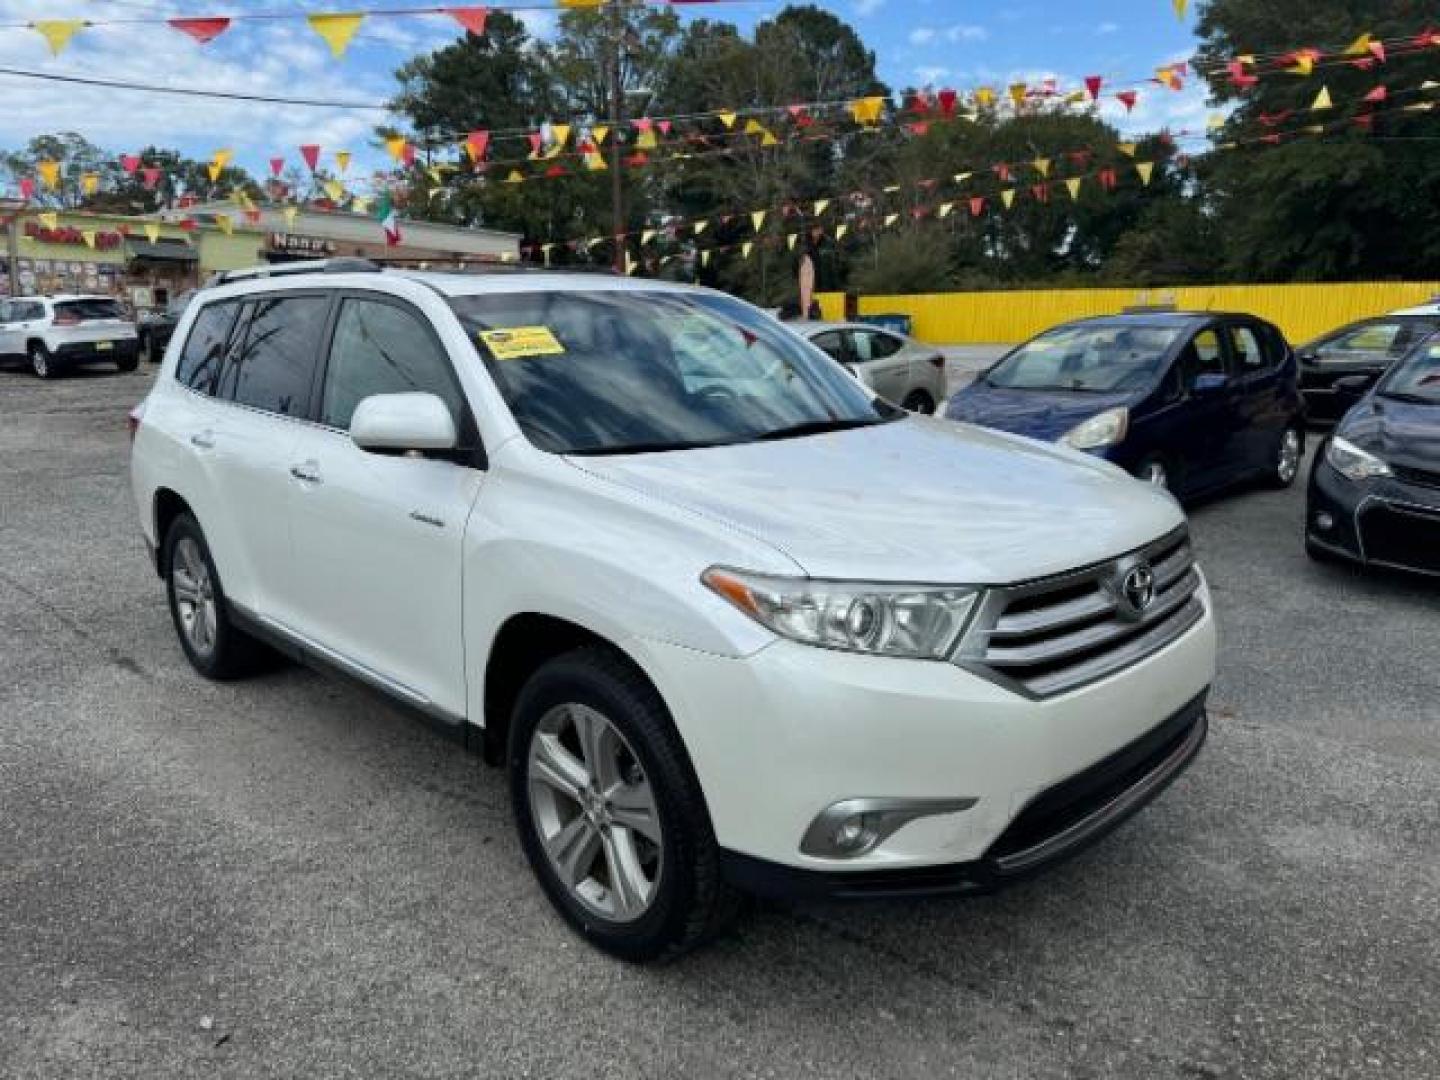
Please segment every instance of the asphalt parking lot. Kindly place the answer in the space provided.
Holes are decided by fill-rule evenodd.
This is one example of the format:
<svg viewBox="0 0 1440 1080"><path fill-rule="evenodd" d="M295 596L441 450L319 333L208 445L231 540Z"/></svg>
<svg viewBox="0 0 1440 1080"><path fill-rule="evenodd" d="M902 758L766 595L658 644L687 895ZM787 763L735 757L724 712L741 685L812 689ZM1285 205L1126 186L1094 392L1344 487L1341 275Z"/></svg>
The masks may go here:
<svg viewBox="0 0 1440 1080"><path fill-rule="evenodd" d="M662 969L628 968L578 943L544 902L517 847L501 776L359 689L293 666L239 685L209 685L190 672L174 639L159 582L146 564L129 498L124 417L151 375L94 373L45 384L17 370L0 373L0 1075L7 1077L816 1077L1436 1077L1440 1065L1440 587L1310 564L1300 544L1303 492L1244 491L1194 510L1194 533L1218 606L1224 640L1210 743L1193 769L1149 810L1085 856L1006 894L976 900L756 911L718 946Z"/></svg>

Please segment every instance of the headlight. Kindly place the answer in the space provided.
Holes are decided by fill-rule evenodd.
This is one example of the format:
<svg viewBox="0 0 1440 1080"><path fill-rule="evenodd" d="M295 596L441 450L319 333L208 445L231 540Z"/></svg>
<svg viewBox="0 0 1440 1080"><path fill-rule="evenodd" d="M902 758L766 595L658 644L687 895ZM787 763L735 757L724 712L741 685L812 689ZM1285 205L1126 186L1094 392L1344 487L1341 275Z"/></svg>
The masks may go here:
<svg viewBox="0 0 1440 1080"><path fill-rule="evenodd" d="M894 657L943 660L955 649L980 594L978 590L961 587L894 586L875 584L772 577L716 567L705 572L701 579L711 590L778 635L797 642L832 649Z"/></svg>
<svg viewBox="0 0 1440 1080"><path fill-rule="evenodd" d="M1059 439L1059 443L1078 450L1098 449L1115 445L1123 441L1128 431L1129 412L1127 408L1119 407L1107 410L1081 423Z"/></svg>
<svg viewBox="0 0 1440 1080"><path fill-rule="evenodd" d="M1325 458L1330 465L1350 480L1356 481L1393 475L1390 466L1383 460L1363 450L1346 440L1338 436L1331 439Z"/></svg>

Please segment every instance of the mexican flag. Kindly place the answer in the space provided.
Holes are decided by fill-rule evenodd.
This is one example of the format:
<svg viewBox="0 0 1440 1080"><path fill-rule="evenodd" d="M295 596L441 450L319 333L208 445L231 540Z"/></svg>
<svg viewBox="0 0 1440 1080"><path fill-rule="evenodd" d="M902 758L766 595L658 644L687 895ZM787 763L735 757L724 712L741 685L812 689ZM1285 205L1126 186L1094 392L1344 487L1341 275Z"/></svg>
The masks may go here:
<svg viewBox="0 0 1440 1080"><path fill-rule="evenodd" d="M394 246L399 244L402 239L398 216L395 211L392 201L388 193L382 195L375 211L375 215L384 230L387 246Z"/></svg>

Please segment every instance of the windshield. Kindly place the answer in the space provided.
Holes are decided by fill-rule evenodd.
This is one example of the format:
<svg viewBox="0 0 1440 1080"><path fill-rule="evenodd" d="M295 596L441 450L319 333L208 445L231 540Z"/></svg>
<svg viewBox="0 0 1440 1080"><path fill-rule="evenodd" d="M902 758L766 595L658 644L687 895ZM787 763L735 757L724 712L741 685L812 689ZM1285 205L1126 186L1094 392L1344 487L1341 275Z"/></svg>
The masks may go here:
<svg viewBox="0 0 1440 1080"><path fill-rule="evenodd" d="M1429 339L1394 367L1379 390L1380 395L1392 398L1440 404L1440 333Z"/></svg>
<svg viewBox="0 0 1440 1080"><path fill-rule="evenodd" d="M1061 328L1043 334L1013 352L986 375L985 382L994 387L1024 390L1069 390L1087 392L1110 392L1139 390L1148 386L1161 374L1168 351L1182 332L1177 329L1141 326L1092 326Z"/></svg>
<svg viewBox="0 0 1440 1080"><path fill-rule="evenodd" d="M686 449L796 436L884 422L906 415L902 411L877 400L837 365L759 310L729 297L696 293L579 290L567 293L496 293L452 298L451 303L525 435L539 448L559 454L601 454Z"/></svg>

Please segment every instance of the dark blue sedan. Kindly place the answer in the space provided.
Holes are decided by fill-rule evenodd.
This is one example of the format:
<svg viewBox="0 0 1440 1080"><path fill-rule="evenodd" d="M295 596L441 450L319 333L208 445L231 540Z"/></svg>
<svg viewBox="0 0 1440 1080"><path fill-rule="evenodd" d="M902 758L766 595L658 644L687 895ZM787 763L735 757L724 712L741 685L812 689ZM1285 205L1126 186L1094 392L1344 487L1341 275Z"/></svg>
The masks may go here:
<svg viewBox="0 0 1440 1080"><path fill-rule="evenodd" d="M1289 487L1298 475L1304 447L1304 411L1295 356L1276 326L1248 315L1145 310L1066 324L1047 331L1009 353L974 383L951 398L946 414L949 418L1067 445L1105 458L1148 481L1169 487L1178 497L1189 498L1258 476L1278 487Z"/></svg>

